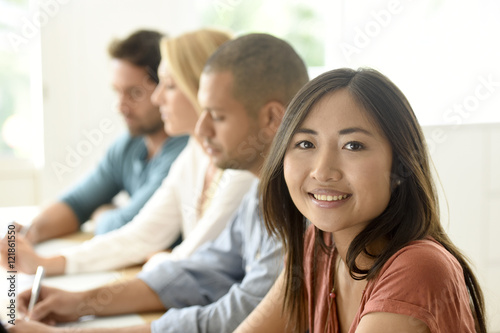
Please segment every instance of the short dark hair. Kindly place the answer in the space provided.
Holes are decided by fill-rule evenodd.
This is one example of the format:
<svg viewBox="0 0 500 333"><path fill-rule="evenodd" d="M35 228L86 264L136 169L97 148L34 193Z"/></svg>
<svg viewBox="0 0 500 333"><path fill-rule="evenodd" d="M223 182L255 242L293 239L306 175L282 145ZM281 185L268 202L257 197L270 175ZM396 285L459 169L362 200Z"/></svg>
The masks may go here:
<svg viewBox="0 0 500 333"><path fill-rule="evenodd" d="M151 80L158 84L159 80L157 72L161 59L160 47L159 45L161 40L164 36L162 33L150 30L138 30L123 40L117 39L111 42L108 48L108 52L111 58L123 60L127 61L138 67L144 67L148 73Z"/></svg>
<svg viewBox="0 0 500 333"><path fill-rule="evenodd" d="M306 67L303 61L290 44L283 40L267 34L249 34L228 42L221 46L208 60L204 69L205 73L228 71L233 74L234 85L233 90L233 96L242 103L248 112L252 113L270 101L277 101L286 106L291 100L295 94L308 80L308 75Z"/></svg>

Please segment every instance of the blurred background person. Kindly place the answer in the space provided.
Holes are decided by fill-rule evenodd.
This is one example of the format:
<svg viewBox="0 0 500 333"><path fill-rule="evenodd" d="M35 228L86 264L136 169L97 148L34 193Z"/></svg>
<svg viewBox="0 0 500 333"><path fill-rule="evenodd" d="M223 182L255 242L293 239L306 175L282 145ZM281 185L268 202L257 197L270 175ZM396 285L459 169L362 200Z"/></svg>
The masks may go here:
<svg viewBox="0 0 500 333"><path fill-rule="evenodd" d="M124 119L129 131L115 141L107 152L96 169L74 187L67 192L56 202L43 209L33 220L25 237L33 244L77 231L83 223L92 218L96 223L96 234L101 234L122 227L134 217L159 186L168 173L172 163L187 143L187 137L170 137L165 133L162 119L157 106L153 105L150 98L158 82L157 70L161 57L159 47L159 42L163 35L157 31L139 30L123 40L116 40L110 44L109 53L112 59L112 86L119 98L118 108ZM113 198L121 191L125 191L131 199L122 208L110 205Z"/></svg>

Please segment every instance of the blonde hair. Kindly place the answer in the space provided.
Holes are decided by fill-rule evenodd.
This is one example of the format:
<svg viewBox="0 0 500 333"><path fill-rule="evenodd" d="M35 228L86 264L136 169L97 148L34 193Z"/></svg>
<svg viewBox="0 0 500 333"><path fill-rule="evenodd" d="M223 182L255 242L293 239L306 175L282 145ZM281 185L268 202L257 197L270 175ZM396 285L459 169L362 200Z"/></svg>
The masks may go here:
<svg viewBox="0 0 500 333"><path fill-rule="evenodd" d="M174 38L163 38L160 45L162 60L167 62L171 73L177 85L190 101L199 114L201 109L198 103L197 96L199 85L199 80L206 61L215 50L224 43L233 37L230 33L218 30L210 29L202 29L186 33Z"/></svg>

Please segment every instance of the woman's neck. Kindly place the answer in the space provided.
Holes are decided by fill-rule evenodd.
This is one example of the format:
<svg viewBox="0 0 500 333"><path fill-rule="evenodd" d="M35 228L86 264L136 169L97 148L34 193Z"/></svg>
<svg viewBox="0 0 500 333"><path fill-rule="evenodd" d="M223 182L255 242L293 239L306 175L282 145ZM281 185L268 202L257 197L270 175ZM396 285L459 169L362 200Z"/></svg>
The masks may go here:
<svg viewBox="0 0 500 333"><path fill-rule="evenodd" d="M351 236L344 234L341 232L337 232L332 234L336 250L341 259L345 263L347 263L347 256L348 250L350 246L356 235ZM356 257L356 266L361 269L364 270L370 269L373 266L375 259L367 255L363 251ZM382 253L388 242L384 239L377 239L367 246L366 247L367 251L371 254L375 255Z"/></svg>

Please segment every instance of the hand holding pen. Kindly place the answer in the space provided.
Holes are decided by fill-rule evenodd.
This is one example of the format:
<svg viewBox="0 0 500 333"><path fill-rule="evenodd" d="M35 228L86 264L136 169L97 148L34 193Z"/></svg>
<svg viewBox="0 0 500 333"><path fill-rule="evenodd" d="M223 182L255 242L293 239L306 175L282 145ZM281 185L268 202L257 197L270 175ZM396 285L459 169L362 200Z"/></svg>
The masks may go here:
<svg viewBox="0 0 500 333"><path fill-rule="evenodd" d="M31 310L29 310L29 305L32 295L32 290L26 290L18 295L18 308L19 312L29 316L30 321L39 321L51 325L62 322L72 322L76 321L82 316L91 314L92 306L87 303L87 296L86 292L70 292L63 290L42 285L39 290L39 295L38 300Z"/></svg>

